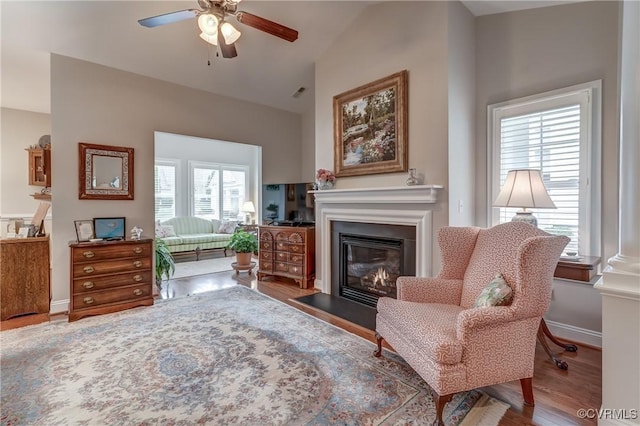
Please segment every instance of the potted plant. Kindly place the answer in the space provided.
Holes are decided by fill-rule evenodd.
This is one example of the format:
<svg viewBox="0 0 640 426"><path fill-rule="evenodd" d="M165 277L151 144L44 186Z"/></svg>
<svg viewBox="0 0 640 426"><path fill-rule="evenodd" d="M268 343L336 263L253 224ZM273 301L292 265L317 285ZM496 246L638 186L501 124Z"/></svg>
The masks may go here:
<svg viewBox="0 0 640 426"><path fill-rule="evenodd" d="M247 266L251 264L251 260L252 254L258 250L258 241L256 235L252 233L249 233L241 229L239 229L232 235L227 248L233 249L236 254L236 258L238 266Z"/></svg>
<svg viewBox="0 0 640 426"><path fill-rule="evenodd" d="M270 212L267 216L268 218L275 219L278 217L278 213L279 207L278 205L274 203L270 203L265 209Z"/></svg>
<svg viewBox="0 0 640 426"><path fill-rule="evenodd" d="M163 277L164 275L168 281L175 272L175 261L165 241L159 238L155 238L155 268L156 276L155 281L158 289L161 289Z"/></svg>

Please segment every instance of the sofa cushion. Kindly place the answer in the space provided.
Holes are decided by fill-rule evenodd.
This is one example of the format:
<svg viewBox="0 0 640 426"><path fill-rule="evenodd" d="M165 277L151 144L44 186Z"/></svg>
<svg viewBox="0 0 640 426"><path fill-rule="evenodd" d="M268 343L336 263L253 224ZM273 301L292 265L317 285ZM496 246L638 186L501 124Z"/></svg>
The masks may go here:
<svg viewBox="0 0 640 426"><path fill-rule="evenodd" d="M176 236L172 237L165 237L161 239L169 246L171 246L183 244L183 240L181 237Z"/></svg>
<svg viewBox="0 0 640 426"><path fill-rule="evenodd" d="M219 231L222 221L217 219L211 219L211 221L213 228L213 233L220 233Z"/></svg>
<svg viewBox="0 0 640 426"><path fill-rule="evenodd" d="M198 234L213 233L213 223L209 220L197 217L177 217L161 222L161 225L172 225L177 236L181 236L191 234Z"/></svg>
<svg viewBox="0 0 640 426"><path fill-rule="evenodd" d="M180 235L183 244L192 244L214 242L226 242L230 240L230 235L224 234L189 234L187 235Z"/></svg>
<svg viewBox="0 0 640 426"><path fill-rule="evenodd" d="M413 347L438 363L445 364L456 364L462 361L463 346L462 342L456 338L456 320L458 315L464 308L455 305L411 302L398 300L387 297L383 297L378 300L378 316L384 315L384 320L398 330L404 330L404 338L410 341Z"/></svg>

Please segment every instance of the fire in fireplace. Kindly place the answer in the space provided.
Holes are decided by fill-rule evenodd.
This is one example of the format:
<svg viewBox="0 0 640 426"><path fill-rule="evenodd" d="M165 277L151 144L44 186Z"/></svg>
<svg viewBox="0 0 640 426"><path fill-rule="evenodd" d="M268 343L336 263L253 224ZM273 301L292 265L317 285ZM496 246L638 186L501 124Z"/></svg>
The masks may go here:
<svg viewBox="0 0 640 426"><path fill-rule="evenodd" d="M367 223L341 222L332 222L332 295L345 298L370 306L376 306L378 298L384 296L396 298L396 280L400 275L415 275L415 255L416 251L415 228L410 226Z"/></svg>

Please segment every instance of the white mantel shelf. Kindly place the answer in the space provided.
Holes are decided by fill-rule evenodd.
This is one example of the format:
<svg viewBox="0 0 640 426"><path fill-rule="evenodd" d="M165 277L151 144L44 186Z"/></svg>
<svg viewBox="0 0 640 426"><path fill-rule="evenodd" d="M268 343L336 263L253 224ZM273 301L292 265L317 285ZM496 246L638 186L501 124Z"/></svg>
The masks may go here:
<svg viewBox="0 0 640 426"><path fill-rule="evenodd" d="M436 203L438 190L442 190L444 186L438 185L416 185L414 186L403 186L379 188L363 188L341 189L319 190L309 191L314 194L316 203L364 203L381 204L404 203Z"/></svg>

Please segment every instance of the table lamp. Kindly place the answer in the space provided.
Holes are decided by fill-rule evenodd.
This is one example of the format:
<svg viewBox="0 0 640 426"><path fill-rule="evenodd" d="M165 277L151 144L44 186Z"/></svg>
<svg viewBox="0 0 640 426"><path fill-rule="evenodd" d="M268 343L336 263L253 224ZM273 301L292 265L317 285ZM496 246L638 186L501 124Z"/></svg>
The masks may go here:
<svg viewBox="0 0 640 426"><path fill-rule="evenodd" d="M255 213L255 207L252 201L245 201L243 204L242 209L241 211L245 213L245 222L248 226L248 224L252 224L252 214Z"/></svg>
<svg viewBox="0 0 640 426"><path fill-rule="evenodd" d="M537 227L537 220L533 214L525 209L530 208L556 208L548 193L541 177L540 170L534 169L519 169L517 170L510 170L507 175L505 183L493 204L494 207L519 207L523 209L517 212L511 221L525 222Z"/></svg>

